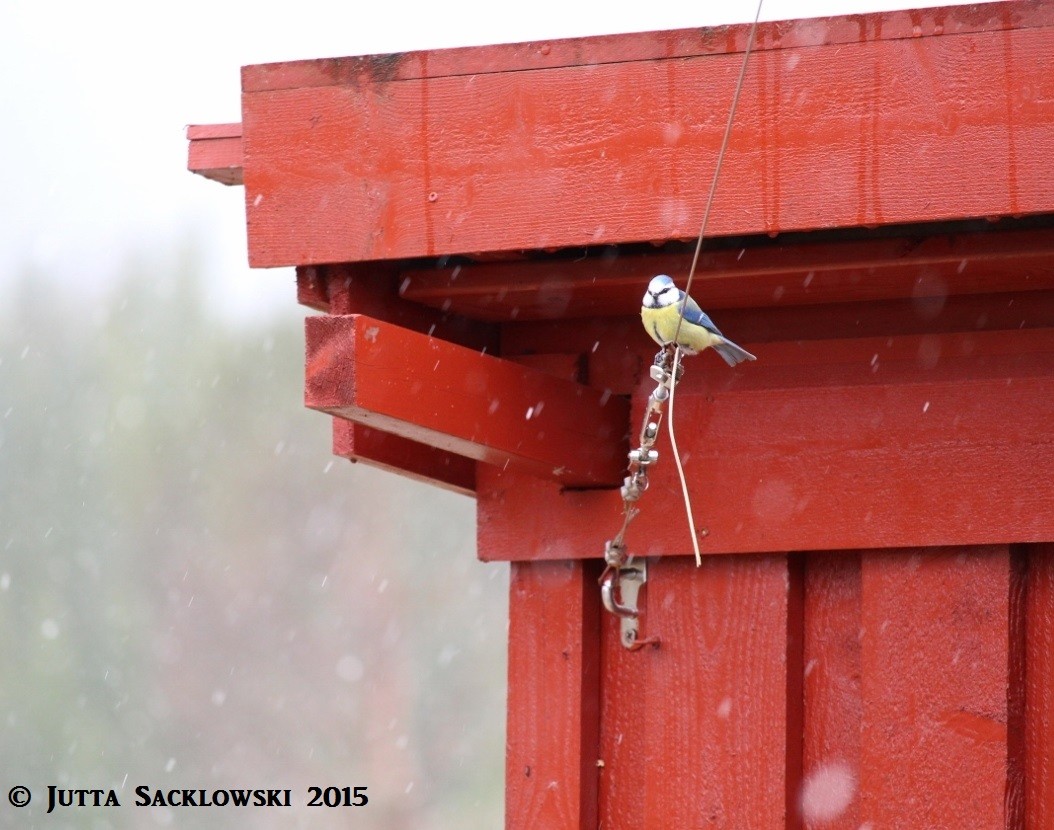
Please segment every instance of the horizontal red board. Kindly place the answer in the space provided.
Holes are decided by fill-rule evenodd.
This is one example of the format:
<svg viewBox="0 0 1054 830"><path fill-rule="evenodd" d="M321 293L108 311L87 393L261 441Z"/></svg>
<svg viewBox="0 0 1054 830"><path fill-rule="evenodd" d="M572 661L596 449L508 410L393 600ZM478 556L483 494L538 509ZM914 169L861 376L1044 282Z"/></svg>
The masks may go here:
<svg viewBox="0 0 1054 830"><path fill-rule="evenodd" d="M999 291L1030 291L1054 288L1054 232L1046 228L1038 230L991 231L929 237L892 237L869 240L770 244L702 252L694 276L691 294L705 301L706 308L783 306L868 301L907 297L918 300ZM692 252L617 254L605 249L590 255L564 259L462 264L443 268L407 268L401 275L400 294L403 298L477 319L522 321L594 316L624 316L637 310L647 282L658 273L671 274L683 288L693 259Z"/></svg>
<svg viewBox="0 0 1054 830"><path fill-rule="evenodd" d="M250 261L256 267L695 238L742 57L740 53L702 53L578 66L404 79L382 73L344 79L333 85L246 91L243 98L244 158ZM1054 211L1054 86L1054 25L877 40L883 17L859 18L866 41L799 43L792 32L811 21L786 23L780 47L759 51L751 60L710 223L710 234L745 234Z"/></svg>
<svg viewBox="0 0 1054 830"><path fill-rule="evenodd" d="M338 417L333 417L333 451L335 455L402 475L415 480L465 495L474 495L475 483L475 462L468 458Z"/></svg>
<svg viewBox="0 0 1054 830"><path fill-rule="evenodd" d="M307 318L305 405L419 443L508 469L517 469L576 486L611 486L619 481L627 444L628 406L625 399L546 373L359 314Z"/></svg>
<svg viewBox="0 0 1054 830"><path fill-rule="evenodd" d="M689 360L675 400L675 423L703 553L719 553L1029 542L1054 538L1054 329L1027 330L746 345L759 356L757 363L732 371L708 354ZM561 491L548 483L482 466L477 471L479 554L484 559L574 558L599 556L620 525L619 493ZM631 552L643 555L689 554L692 549L665 426L657 447L661 456L628 537ZM643 403L652 383L643 380L634 397L633 430L638 429Z"/></svg>
<svg viewBox="0 0 1054 830"><path fill-rule="evenodd" d="M743 24L654 32L620 34L423 51L293 61L242 67L242 87L247 92L331 85L363 84L460 75L472 75L669 58L744 51L751 27ZM883 13L760 23L753 48L758 51L825 44L845 44L869 40L891 40L1029 27L1054 24L1054 9L1035 1L988 3L895 11Z"/></svg>
<svg viewBox="0 0 1054 830"><path fill-rule="evenodd" d="M242 127L240 123L209 125L191 125L187 127L188 149L188 170L227 185L239 185L243 183Z"/></svg>

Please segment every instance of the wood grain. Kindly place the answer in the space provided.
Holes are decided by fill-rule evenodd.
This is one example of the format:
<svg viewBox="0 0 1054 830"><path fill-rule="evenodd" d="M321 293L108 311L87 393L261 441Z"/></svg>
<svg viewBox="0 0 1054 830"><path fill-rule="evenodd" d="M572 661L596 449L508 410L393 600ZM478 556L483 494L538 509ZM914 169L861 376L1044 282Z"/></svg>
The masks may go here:
<svg viewBox="0 0 1054 830"><path fill-rule="evenodd" d="M745 343L760 359L742 371L732 371L711 354L692 359L677 395L675 413L680 446L704 554L786 550L832 550L888 546L1036 542L1054 536L1053 444L1049 427L1054 418L1054 329L752 345ZM511 549L505 538L525 540L514 549L522 559L601 555L603 532L614 533L621 512L618 492L569 492L521 478L507 485L479 471L479 555ZM661 456L628 539L633 554L690 554L691 544L681 508L682 497L664 428L657 447ZM635 396L631 423L638 425L649 384L642 383Z"/></svg>
<svg viewBox="0 0 1054 830"><path fill-rule="evenodd" d="M1054 231L1046 229L847 241L766 243L706 252L700 256L691 294L705 300L706 308L790 306L912 298L919 307L941 309L951 295L1054 289ZM400 297L484 321L531 320L627 315L639 307L645 285L658 273L674 275L683 289L693 253L625 253L604 249L570 259L536 260L458 265L451 268L412 268L401 271Z"/></svg>
<svg viewBox="0 0 1054 830"><path fill-rule="evenodd" d="M243 96L244 160L250 263L262 267L695 238L720 141L741 55L721 53L518 71L388 80L385 75L357 76L337 85L246 91ZM792 46L757 52L748 74L710 224L714 236L1049 212L1054 209L1054 176L1045 161L1054 153L1054 74L1046 71L1054 54L1054 25L892 40L874 39L884 20L879 14L856 21L864 41Z"/></svg>
<svg viewBox="0 0 1054 830"><path fill-rule="evenodd" d="M475 462L465 457L340 418L334 417L332 421L333 435L333 454L346 459L400 474L409 478L465 495L475 495Z"/></svg>
<svg viewBox="0 0 1054 830"><path fill-rule="evenodd" d="M334 315L364 314L397 326L490 354L496 353L499 340L497 326L467 319L442 309L436 310L398 297L398 288L401 278L395 265L391 263L344 263L319 267L305 266L297 268L298 298L302 303Z"/></svg>
<svg viewBox="0 0 1054 830"><path fill-rule="evenodd" d="M596 585L598 570L582 562L551 562L543 563L518 563L512 567L509 609L509 679L506 772L506 830L545 828L568 830L597 826L597 803L599 704L599 594Z"/></svg>
<svg viewBox="0 0 1054 830"><path fill-rule="evenodd" d="M826 340L1046 328L1054 328L1054 290L950 296L943 298L905 298L893 300L790 307L722 309L712 314L715 323L736 342L753 343ZM595 377L620 394L630 394L647 374L641 371L654 357L655 347L641 325L638 313L625 317L515 323L501 324L501 349L504 356L535 352L575 352L587 355L591 383ZM687 363L690 372L697 363Z"/></svg>
<svg viewBox="0 0 1054 830"><path fill-rule="evenodd" d="M626 400L539 371L361 315L308 317L305 403L309 407L443 450L495 465L520 469L574 486L611 486L620 481L626 452L628 411Z"/></svg>
<svg viewBox="0 0 1054 830"><path fill-rule="evenodd" d="M1007 547L871 552L862 555L862 645L861 820L876 827L1007 828L1008 743L1007 716L1012 570Z"/></svg>
<svg viewBox="0 0 1054 830"><path fill-rule="evenodd" d="M1025 627L1027 632L1025 710L1025 827L1029 830L1040 830L1054 826L1054 543L1033 546L1028 552L1028 578Z"/></svg>
<svg viewBox="0 0 1054 830"><path fill-rule="evenodd" d="M188 149L188 170L204 177L226 185L243 185L243 163L242 128L240 123L209 125L191 125L187 127Z"/></svg>
<svg viewBox="0 0 1054 830"><path fill-rule="evenodd" d="M242 88L247 92L305 87L389 82L456 75L472 75L590 65L614 62L691 57L706 54L743 52L749 35L749 25L731 25L667 31L609 35L424 51L284 62L243 67ZM904 10L875 15L859 15L760 23L754 49L761 50L856 43L868 39L896 40L1050 25L1054 20L1050 8L1035 0L1028 2L996 3Z"/></svg>
<svg viewBox="0 0 1054 830"><path fill-rule="evenodd" d="M861 593L859 552L838 551L810 554L806 564L804 631L804 788L801 794L805 808L804 825L807 830L858 830L861 824L858 793L861 770Z"/></svg>
<svg viewBox="0 0 1054 830"><path fill-rule="evenodd" d="M788 579L787 556L739 556L705 561L700 569L682 558L651 559L642 633L660 636L662 645L633 654L616 649L617 628L605 624L605 661L601 739L604 763L601 779L601 826L654 828L689 827L781 829L788 827L785 794L788 771L788 743L800 742L800 733L788 735L787 705Z"/></svg>

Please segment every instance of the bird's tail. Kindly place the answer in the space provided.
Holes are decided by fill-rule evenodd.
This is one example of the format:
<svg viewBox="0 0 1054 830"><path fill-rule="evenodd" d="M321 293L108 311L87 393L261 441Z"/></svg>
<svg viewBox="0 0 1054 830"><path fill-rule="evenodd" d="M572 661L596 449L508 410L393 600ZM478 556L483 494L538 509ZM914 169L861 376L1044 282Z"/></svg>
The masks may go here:
<svg viewBox="0 0 1054 830"><path fill-rule="evenodd" d="M757 360L755 356L731 341L722 338L722 340L713 344L713 348L725 361L730 366L734 366L743 361L752 361Z"/></svg>

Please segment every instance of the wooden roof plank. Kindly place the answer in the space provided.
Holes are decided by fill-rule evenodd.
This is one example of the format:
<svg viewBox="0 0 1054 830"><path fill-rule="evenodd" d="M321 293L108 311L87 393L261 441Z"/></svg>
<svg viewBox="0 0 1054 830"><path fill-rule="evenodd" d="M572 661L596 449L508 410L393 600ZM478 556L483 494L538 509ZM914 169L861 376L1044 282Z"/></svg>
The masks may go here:
<svg viewBox="0 0 1054 830"><path fill-rule="evenodd" d="M744 52L750 25L732 24L653 32L625 33L513 43L282 62L242 67L242 89L247 92L326 86L364 86L430 78L523 71ZM1047 4L1032 0L1028 2L991 3L890 11L884 13L764 22L759 25L754 48L759 51L856 43L866 40L896 40L1054 25L1054 10Z"/></svg>
<svg viewBox="0 0 1054 830"><path fill-rule="evenodd" d="M262 267L695 238L742 55L719 54L389 81L373 76L336 85L245 92L243 98L246 197L251 265ZM709 229L715 236L1054 212L1054 75L1054 24L890 40L873 38L885 17L876 15L864 41L789 47L758 52L749 69Z"/></svg>

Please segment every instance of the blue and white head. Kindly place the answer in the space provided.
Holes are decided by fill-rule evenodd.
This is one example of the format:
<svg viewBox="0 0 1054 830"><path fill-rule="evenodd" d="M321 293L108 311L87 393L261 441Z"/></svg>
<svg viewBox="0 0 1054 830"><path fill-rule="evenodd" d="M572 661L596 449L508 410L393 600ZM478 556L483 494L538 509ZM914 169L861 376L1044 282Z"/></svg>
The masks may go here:
<svg viewBox="0 0 1054 830"><path fill-rule="evenodd" d="M661 274L654 277L650 282L643 299L643 307L648 308L662 308L678 303L680 293L673 281L669 276Z"/></svg>

